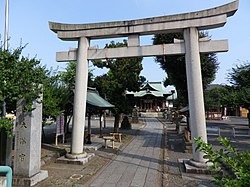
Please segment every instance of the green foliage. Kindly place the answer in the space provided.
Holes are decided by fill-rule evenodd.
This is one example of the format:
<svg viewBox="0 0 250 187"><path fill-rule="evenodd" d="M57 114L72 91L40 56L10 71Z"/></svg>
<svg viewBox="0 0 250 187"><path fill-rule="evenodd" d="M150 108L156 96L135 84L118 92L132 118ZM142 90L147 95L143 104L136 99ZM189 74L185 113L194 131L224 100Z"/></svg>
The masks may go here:
<svg viewBox="0 0 250 187"><path fill-rule="evenodd" d="M237 65L236 67L232 68L232 70L228 75L228 79L233 86L232 87L235 91L235 96L238 103L238 106L242 106L246 108L250 109L250 68L250 63L248 62L243 63L245 64Z"/></svg>
<svg viewBox="0 0 250 187"><path fill-rule="evenodd" d="M49 117L53 117L56 118L62 111L63 113L63 107L61 106L65 101L65 94L67 94L66 88L61 83L60 78L58 74L52 70L47 72L47 77L45 81L44 79L43 90L43 118L44 120Z"/></svg>
<svg viewBox="0 0 250 187"><path fill-rule="evenodd" d="M220 108L223 104L223 99L226 95L228 93L225 87L216 87L210 90L205 90L204 95L204 100L206 109L213 108Z"/></svg>
<svg viewBox="0 0 250 187"><path fill-rule="evenodd" d="M129 105L128 101L126 97L126 90L131 91L138 91L141 83L146 79L139 76L142 69L142 58L134 57L132 58L106 59L105 61L97 61L99 60L93 62L94 65L100 68L108 68L108 73L103 75L95 78L95 86L99 92L101 96L107 99L111 103L116 107L111 110L115 115L114 130L117 131L120 117L120 114L123 113L127 114L132 110ZM112 41L110 44L106 44L106 48L127 47L127 41L125 40L121 43L116 43Z"/></svg>
<svg viewBox="0 0 250 187"><path fill-rule="evenodd" d="M161 68L166 72L167 76L167 77L164 84L165 86L170 85L174 85L176 88L178 94L178 98L180 105L186 106L188 102L187 100L188 96L187 89L187 80L186 76L185 57L184 55L174 55L170 56L160 56L156 57L155 61L160 64ZM218 68L218 64L216 56L213 52L209 54L202 54L200 55L201 59L201 68L203 80L203 85L204 89L206 88L208 84L212 82L215 78L215 74ZM176 33L172 34L171 33L167 34L158 34L154 36L153 40L153 44L159 44L174 43L174 38L179 39L183 39L183 35L180 33ZM199 37L206 37L209 35L206 33L201 32Z"/></svg>
<svg viewBox="0 0 250 187"><path fill-rule="evenodd" d="M6 132L8 137L12 137L13 135L12 133L14 122L12 119L4 118L0 118L0 131L2 130Z"/></svg>
<svg viewBox="0 0 250 187"><path fill-rule="evenodd" d="M69 62L66 68L66 71L60 72L58 75L57 80L59 79L60 81L60 85L57 86L58 90L58 95L61 99L60 100L60 107L66 116L72 115L73 113L74 92L73 92L75 88L76 68L77 63L76 61L72 61L70 62ZM88 75L88 87L93 87L94 85L93 80L94 74L93 76L92 70L89 70Z"/></svg>
<svg viewBox="0 0 250 187"><path fill-rule="evenodd" d="M228 79L231 84L238 87L246 87L250 88L250 62L245 62L245 63L238 65L235 66L237 67L233 67L231 72L228 75Z"/></svg>
<svg viewBox="0 0 250 187"><path fill-rule="evenodd" d="M125 93L126 90L131 91L138 91L140 86L140 82L145 81L145 78L139 76L142 69L142 58L122 58L118 59L108 59L105 61L94 61L93 64L100 68L104 67L109 69L106 75L99 76L95 78L95 86L102 96L112 103L115 107L113 113L127 113L131 110L128 104ZM124 39L123 43L117 42L119 43L111 42L110 44L106 44L106 48L123 47L127 46L127 41Z"/></svg>
<svg viewBox="0 0 250 187"><path fill-rule="evenodd" d="M211 162L213 165L208 168L216 173L214 175L215 182L218 186L229 187L246 187L250 186L250 151L242 152L233 148L229 140L226 138L219 137L220 145L222 145L224 149L217 150L213 150L212 144L208 144L201 140L200 136L199 138L194 138L197 145L196 151L198 150L204 152L204 158L207 159L207 162Z"/></svg>
<svg viewBox="0 0 250 187"><path fill-rule="evenodd" d="M204 92L205 102L205 106L207 110L210 108L216 109L222 107L220 106L232 107L236 108L235 107L239 106L239 99L238 94L239 94L238 90L233 87L229 86L220 86L212 89L206 90Z"/></svg>
<svg viewBox="0 0 250 187"><path fill-rule="evenodd" d="M16 105L15 104L18 99L25 98L27 104L25 107L26 110L32 110L32 102L39 97L42 92L42 87L38 85L42 84L46 76L45 73L46 72L45 67L40 66L40 62L34 58L30 59L26 57L21 56L22 51L25 47L20 47L12 51L0 50L0 102L5 100L7 104L7 110L14 110Z"/></svg>
<svg viewBox="0 0 250 187"><path fill-rule="evenodd" d="M24 110L29 111L33 110L32 103L41 96L39 94L43 94L43 113L44 117L58 114L58 110L57 106L59 102L60 97L59 93L57 98L54 93L55 89L54 85L56 84L55 78L57 77L49 76L51 72L47 70L45 66L40 66L40 61L35 58L31 58L25 57L21 55L23 50L26 46L11 50L6 50L0 49L0 102L6 101L6 108L7 112L14 111L16 110L16 104L19 99L25 99L25 103ZM11 135L13 126L13 121L1 118L0 125L0 129L6 131L9 136Z"/></svg>

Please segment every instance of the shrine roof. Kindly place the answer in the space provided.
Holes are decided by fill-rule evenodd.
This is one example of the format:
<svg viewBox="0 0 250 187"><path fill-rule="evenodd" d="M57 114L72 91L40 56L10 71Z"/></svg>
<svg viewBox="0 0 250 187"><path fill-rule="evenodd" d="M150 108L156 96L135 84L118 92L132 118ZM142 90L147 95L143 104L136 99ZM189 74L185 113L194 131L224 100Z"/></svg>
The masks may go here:
<svg viewBox="0 0 250 187"><path fill-rule="evenodd" d="M86 101L88 105L92 105L90 106L104 109L108 108L112 108L115 106L111 104L106 100L100 96L96 89L92 88L88 88L87 95L87 101Z"/></svg>
<svg viewBox="0 0 250 187"><path fill-rule="evenodd" d="M162 82L147 82L145 83L141 86L140 91L136 92L128 92L125 94L129 95L133 95L135 97L142 97L146 95L152 95L156 97L166 97L172 94L172 93L165 90Z"/></svg>

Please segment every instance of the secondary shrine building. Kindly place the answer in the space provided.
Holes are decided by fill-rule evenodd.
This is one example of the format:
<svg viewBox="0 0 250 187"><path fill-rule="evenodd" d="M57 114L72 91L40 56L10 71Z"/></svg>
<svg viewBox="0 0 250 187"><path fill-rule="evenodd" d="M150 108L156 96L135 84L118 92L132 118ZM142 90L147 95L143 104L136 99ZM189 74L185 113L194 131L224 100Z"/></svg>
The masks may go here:
<svg viewBox="0 0 250 187"><path fill-rule="evenodd" d="M164 87L162 82L147 82L143 84L138 92L131 92L127 91L126 94L131 106L136 107L138 108L140 112L157 112L164 111L165 109L173 107L173 100L176 99L176 94L175 90L171 90L169 91Z"/></svg>

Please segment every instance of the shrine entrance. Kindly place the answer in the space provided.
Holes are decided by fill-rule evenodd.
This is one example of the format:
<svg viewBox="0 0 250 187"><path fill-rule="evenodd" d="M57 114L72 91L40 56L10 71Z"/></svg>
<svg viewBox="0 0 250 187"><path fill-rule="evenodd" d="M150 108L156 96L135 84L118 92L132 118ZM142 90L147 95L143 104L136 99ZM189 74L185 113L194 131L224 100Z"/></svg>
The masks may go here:
<svg viewBox="0 0 250 187"><path fill-rule="evenodd" d="M73 123L71 152L68 154L70 158L77 158L84 157L83 146L86 106L87 85L88 77L88 60L120 58L129 57L140 57L153 56L185 54L186 69L188 88L188 94L190 118L191 134L192 139L195 137L201 137L203 141L207 142L204 104L200 61L200 53L224 52L228 51L228 44L227 40L211 40L207 38L203 38L199 39L198 34L200 30L212 29L224 26L227 21L227 17L231 16L237 11L238 7L239 1L234 1L231 3L210 9L189 13L143 19L124 21L107 22L88 24L68 24L49 22L50 29L57 34L58 38L67 41L78 41L78 49L70 49L69 51L57 53L57 61L61 61L65 62L77 60L77 65L75 85L74 107L73 112ZM175 32L184 33L184 40L176 40L171 44L152 45L140 46L140 36L164 33L177 33ZM100 49L89 46L91 40L97 39L114 38L120 37L127 37L128 41L128 46L119 48L108 48ZM200 163L204 163L203 153L195 151L196 146L193 142L193 161Z"/></svg>

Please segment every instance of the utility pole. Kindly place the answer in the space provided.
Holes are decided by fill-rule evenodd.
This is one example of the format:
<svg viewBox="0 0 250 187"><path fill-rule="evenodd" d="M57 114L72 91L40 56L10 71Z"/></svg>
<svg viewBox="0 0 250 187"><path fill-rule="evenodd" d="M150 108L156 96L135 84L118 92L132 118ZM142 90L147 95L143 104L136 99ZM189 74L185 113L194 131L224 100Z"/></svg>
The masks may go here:
<svg viewBox="0 0 250 187"><path fill-rule="evenodd" d="M5 9L5 27L4 42L4 50L8 50L8 34L9 20L9 0L6 0Z"/></svg>
<svg viewBox="0 0 250 187"><path fill-rule="evenodd" d="M4 41L4 51L7 51L8 49L8 35L9 19L9 0L6 0L5 9L5 26ZM3 117L6 116L6 106L5 97L4 95L2 106L2 115ZM5 82L4 83L5 85Z"/></svg>

